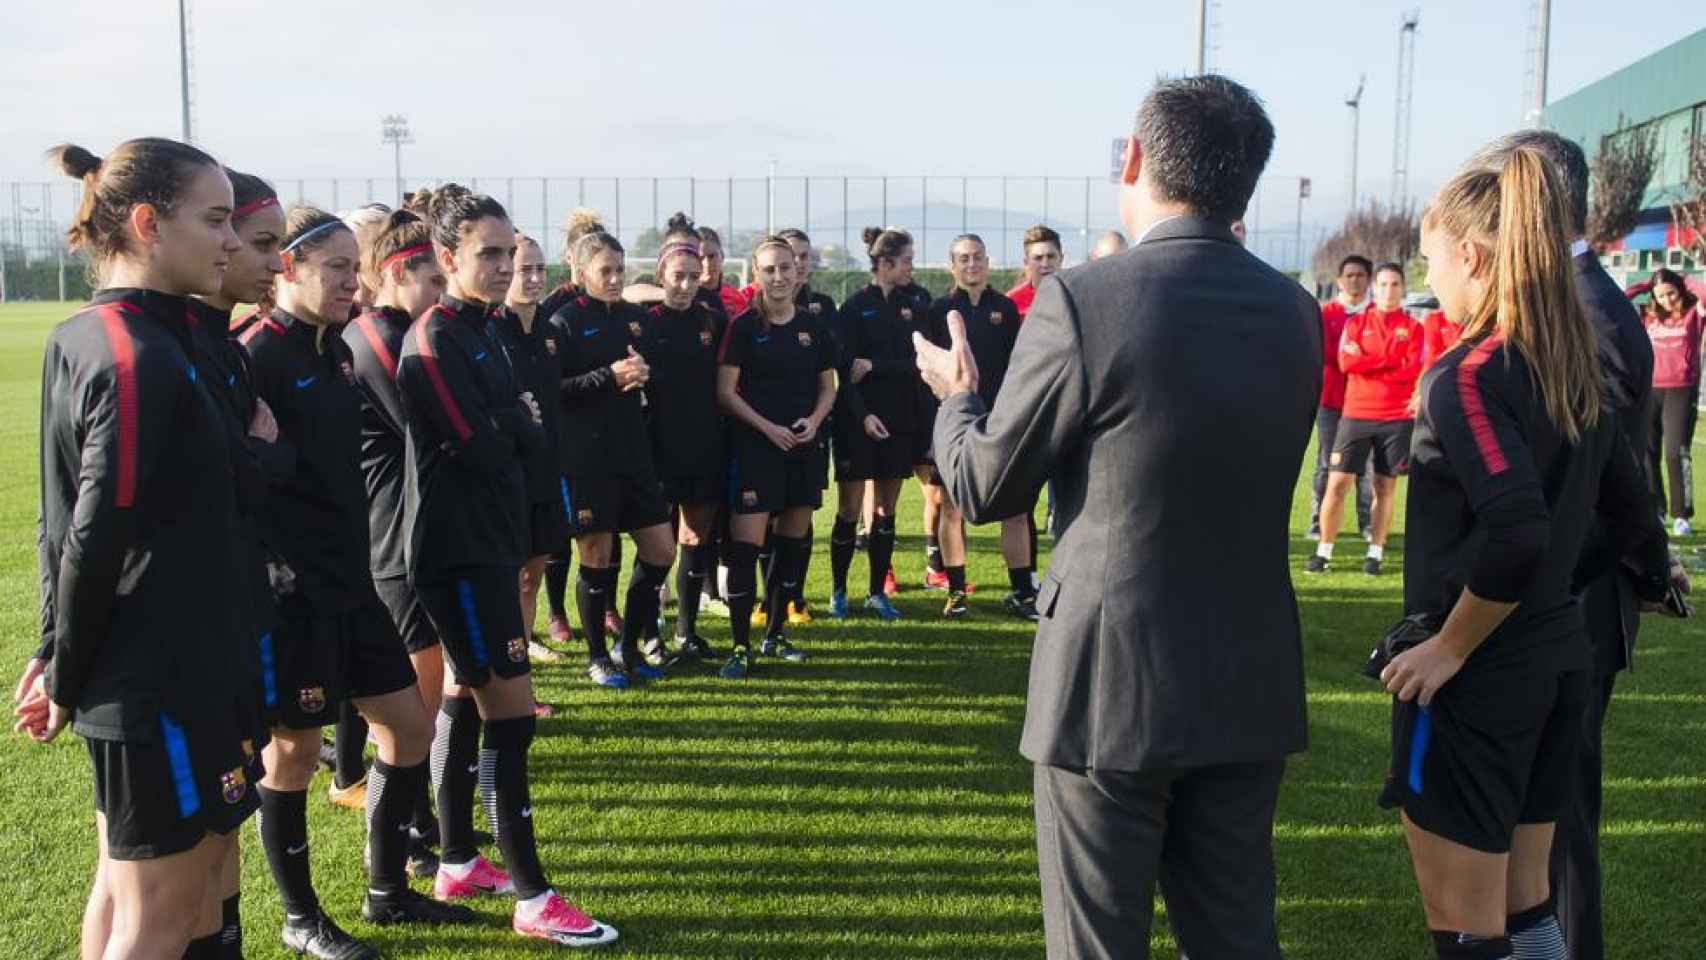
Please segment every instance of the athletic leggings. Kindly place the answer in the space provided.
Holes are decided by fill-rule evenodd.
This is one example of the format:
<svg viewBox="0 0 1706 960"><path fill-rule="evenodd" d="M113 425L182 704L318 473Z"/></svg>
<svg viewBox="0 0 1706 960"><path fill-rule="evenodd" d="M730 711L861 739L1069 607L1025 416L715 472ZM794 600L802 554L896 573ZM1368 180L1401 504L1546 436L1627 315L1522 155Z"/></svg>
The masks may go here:
<svg viewBox="0 0 1706 960"><path fill-rule="evenodd" d="M1668 479L1668 511L1671 516L1684 519L1692 518L1694 513L1692 490L1691 448L1698 415L1699 383L1692 386L1653 388L1653 417L1649 448L1649 472L1655 503L1662 508L1667 504L1663 480Z"/></svg>

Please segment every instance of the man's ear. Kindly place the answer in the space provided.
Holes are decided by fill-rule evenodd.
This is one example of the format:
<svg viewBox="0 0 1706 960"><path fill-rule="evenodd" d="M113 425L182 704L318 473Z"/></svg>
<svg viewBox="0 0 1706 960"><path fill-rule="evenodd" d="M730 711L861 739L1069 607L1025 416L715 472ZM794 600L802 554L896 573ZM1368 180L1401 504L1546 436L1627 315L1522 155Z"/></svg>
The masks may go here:
<svg viewBox="0 0 1706 960"><path fill-rule="evenodd" d="M1142 149L1136 137L1127 137L1120 178L1122 184L1129 186L1136 183L1141 169L1143 157Z"/></svg>

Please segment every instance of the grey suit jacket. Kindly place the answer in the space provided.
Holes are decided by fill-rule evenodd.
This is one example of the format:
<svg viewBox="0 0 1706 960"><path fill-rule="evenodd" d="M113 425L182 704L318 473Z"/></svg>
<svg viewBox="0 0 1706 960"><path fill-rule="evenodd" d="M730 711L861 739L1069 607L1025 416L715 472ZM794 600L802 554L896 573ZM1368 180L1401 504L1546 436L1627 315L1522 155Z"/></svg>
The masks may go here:
<svg viewBox="0 0 1706 960"><path fill-rule="evenodd" d="M1006 381L989 412L974 392L944 401L933 429L937 464L954 501L977 523L1023 513L1046 480L1054 480L1059 541L1038 599L1041 621L1033 650L1022 753L1039 764L1115 770L1167 769L1264 759L1304 749L1307 741L1300 628L1288 557L1291 502L1315 418L1322 377L1319 309L1308 293L1241 247L1226 226L1193 217L1162 222L1132 250L1060 273L1042 283L1019 335Z"/></svg>
<svg viewBox="0 0 1706 960"><path fill-rule="evenodd" d="M1608 405L1619 414L1621 441L1634 450L1636 462L1645 465L1650 423L1651 384L1654 364L1650 339L1636 309L1590 250L1573 258L1574 284L1585 314L1594 327ZM1632 665L1640 618L1639 599L1628 574L1618 567L1582 586L1583 613L1593 645L1595 666L1602 679ZM1584 553L1591 551L1593 542L1605 538L1608 532L1596 523Z"/></svg>

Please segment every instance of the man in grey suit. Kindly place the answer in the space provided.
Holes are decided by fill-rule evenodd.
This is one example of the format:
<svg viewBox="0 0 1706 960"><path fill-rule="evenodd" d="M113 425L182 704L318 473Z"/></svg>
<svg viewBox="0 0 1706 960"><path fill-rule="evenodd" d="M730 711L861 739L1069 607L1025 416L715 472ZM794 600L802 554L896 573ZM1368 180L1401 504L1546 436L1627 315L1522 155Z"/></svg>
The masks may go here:
<svg viewBox="0 0 1706 960"><path fill-rule="evenodd" d="M1273 129L1257 97L1229 79L1207 75L1162 83L1144 100L1124 163L1121 215L1134 247L1045 280L1021 330L1003 389L987 412L975 391L976 371L958 314L950 316L950 348L918 342L920 372L943 402L933 431L937 464L952 500L976 523L1023 511L1046 480L1055 483L1060 538L1037 602L1041 618L1033 654L1021 752L1034 763L1034 799L1048 954L1052 959L1146 957L1157 882L1179 943L1194 956L1219 960L1279 957L1271 822L1286 755L1307 745L1300 628L1288 563L1290 509L1319 400L1322 349L1318 307L1304 290L1242 248L1229 226L1243 214L1273 144ZM1237 570L1235 596L1223 575Z"/></svg>

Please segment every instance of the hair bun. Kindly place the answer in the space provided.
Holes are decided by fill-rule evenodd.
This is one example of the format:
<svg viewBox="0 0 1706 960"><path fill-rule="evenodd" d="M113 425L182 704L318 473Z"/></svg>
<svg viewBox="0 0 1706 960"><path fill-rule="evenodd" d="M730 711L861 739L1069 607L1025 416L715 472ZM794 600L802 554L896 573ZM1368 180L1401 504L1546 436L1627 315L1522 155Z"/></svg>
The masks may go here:
<svg viewBox="0 0 1706 960"><path fill-rule="evenodd" d="M666 228L667 232L691 232L695 230L694 221L684 212L677 212L667 220Z"/></svg>
<svg viewBox="0 0 1706 960"><path fill-rule="evenodd" d="M103 160L84 147L71 144L64 144L52 150L51 154L66 175L79 180L86 179L99 172Z"/></svg>
<svg viewBox="0 0 1706 960"><path fill-rule="evenodd" d="M876 227L867 227L862 230L861 236L864 243L867 247L873 244L884 232L882 228Z"/></svg>

